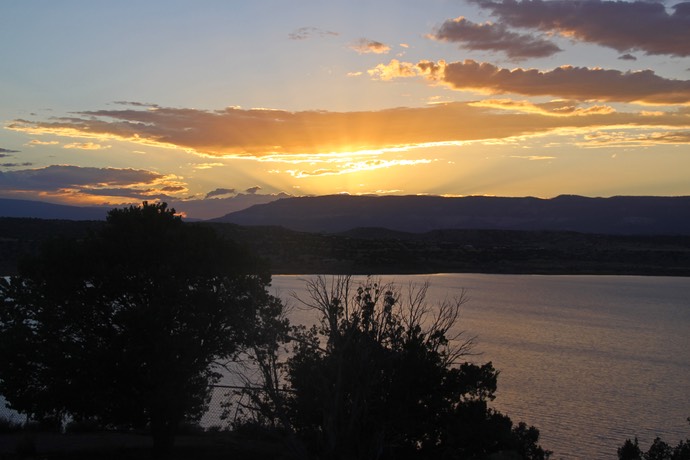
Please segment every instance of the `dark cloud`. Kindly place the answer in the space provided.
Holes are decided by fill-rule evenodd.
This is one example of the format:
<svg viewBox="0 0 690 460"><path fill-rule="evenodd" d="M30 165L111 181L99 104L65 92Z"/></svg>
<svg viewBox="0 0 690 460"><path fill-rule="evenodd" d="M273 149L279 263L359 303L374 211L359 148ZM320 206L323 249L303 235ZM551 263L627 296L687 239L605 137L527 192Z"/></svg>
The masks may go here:
<svg viewBox="0 0 690 460"><path fill-rule="evenodd" d="M150 103L145 103L133 101L114 101L113 104L122 105L132 106L137 107L146 107L153 108L160 107L156 104Z"/></svg>
<svg viewBox="0 0 690 460"><path fill-rule="evenodd" d="M539 0L505 0L501 1L483 0L470 0L482 7L488 9L508 26L530 28L547 32L556 32L571 38L612 48L620 52L639 50L651 55L690 56L690 2L679 3L672 7L673 13L669 14L663 3L646 1L556 0L547 1Z"/></svg>
<svg viewBox="0 0 690 460"><path fill-rule="evenodd" d="M187 188L183 186L165 186L160 189L160 190L164 192L175 193L185 191L187 190Z"/></svg>
<svg viewBox="0 0 690 460"><path fill-rule="evenodd" d="M458 90L474 90L488 93L499 94L513 93L528 96L550 96L578 100L593 100L613 102L635 102L653 104L690 104L690 80L675 80L662 78L650 70L627 72L597 68L562 66L549 71L542 71L534 69L511 69L501 68L489 63L470 60L449 63L443 62L421 61L417 64L403 63L393 60L389 65L381 65L370 71L371 75L384 79L388 79L424 75L430 80L442 82Z"/></svg>
<svg viewBox="0 0 690 460"><path fill-rule="evenodd" d="M619 60L624 60L635 61L638 59L633 55L628 53L618 57Z"/></svg>
<svg viewBox="0 0 690 460"><path fill-rule="evenodd" d="M350 48L361 54L385 54L389 52L391 48L387 45L383 43L365 38L361 38L350 44Z"/></svg>
<svg viewBox="0 0 690 460"><path fill-rule="evenodd" d="M207 199L220 196L231 195L236 194L236 189L232 188L218 188L216 189L211 191L206 194L205 199Z"/></svg>
<svg viewBox="0 0 690 460"><path fill-rule="evenodd" d="M259 186L254 186L245 190L245 192L252 195L257 193L262 188Z"/></svg>
<svg viewBox="0 0 690 460"><path fill-rule="evenodd" d="M110 186L129 186L143 184L150 184L165 179L162 175L151 171L128 169L81 167L66 165L52 165L45 168L0 172L0 190L7 191L57 191L67 189L74 189L81 190L86 189L103 190Z"/></svg>
<svg viewBox="0 0 690 460"><path fill-rule="evenodd" d="M293 40L301 40L308 39L314 37L319 37L338 36L339 33L331 31L320 29L316 27L302 27L288 34L288 37Z"/></svg>
<svg viewBox="0 0 690 460"><path fill-rule="evenodd" d="M153 189L121 188L101 188L93 189L85 188L78 190L80 194L99 196L110 196L128 199L143 200L166 200L170 198L169 195L161 194L159 190Z"/></svg>
<svg viewBox="0 0 690 460"><path fill-rule="evenodd" d="M519 34L508 30L504 25L491 23L477 24L462 17L446 21L436 29L432 37L438 40L456 43L467 49L474 50L503 51L511 58L516 59L546 57L562 51L557 45L550 41L530 35Z"/></svg>
<svg viewBox="0 0 690 460"><path fill-rule="evenodd" d="M0 167L14 168L15 167L28 167L33 165L33 163L29 162L26 162L22 163L4 163L0 164Z"/></svg>
<svg viewBox="0 0 690 460"><path fill-rule="evenodd" d="M3 148L0 148L0 157L5 157L12 156L8 154L10 154L19 153L20 151Z"/></svg>
<svg viewBox="0 0 690 460"><path fill-rule="evenodd" d="M516 69L510 70L499 68L490 64L466 61L449 64L445 69L444 80L457 88L472 86L500 93L512 93L533 96L549 95L580 100L593 100L617 102L644 102L652 104L690 104L690 81L672 80L662 78L650 70L634 72L567 66L563 66L550 71Z"/></svg>

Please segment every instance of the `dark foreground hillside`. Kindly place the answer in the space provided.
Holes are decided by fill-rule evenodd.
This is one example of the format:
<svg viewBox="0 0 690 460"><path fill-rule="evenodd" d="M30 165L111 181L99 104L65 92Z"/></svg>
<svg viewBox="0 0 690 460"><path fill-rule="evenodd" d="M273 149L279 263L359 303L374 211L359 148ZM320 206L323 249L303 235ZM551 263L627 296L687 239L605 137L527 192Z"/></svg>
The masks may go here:
<svg viewBox="0 0 690 460"><path fill-rule="evenodd" d="M246 227L229 224L213 224L218 231L245 244L270 262L272 272L284 274L325 273L382 274L461 272L521 274L620 274L690 276L690 236L637 236L603 235L568 232L484 230L440 230L419 234L387 231L383 229L358 229L342 234L320 234L296 232L277 227Z"/></svg>
<svg viewBox="0 0 690 460"><path fill-rule="evenodd" d="M152 443L149 436L140 434L111 432L69 433L63 434L44 432L18 432L8 434L0 433L0 459L8 460L32 458L51 460L151 460L153 451ZM201 432L179 436L175 445L167 460L223 460L227 459L260 460L271 460L284 458L283 453L284 448L279 441L266 436L260 439L242 436L232 432Z"/></svg>
<svg viewBox="0 0 690 460"><path fill-rule="evenodd" d="M191 224L209 225L227 237L239 242L267 260L274 274L339 273L364 274L425 273L453 272L561 274L622 274L690 276L690 236L606 235L571 232L547 231L467 230L439 230L423 233L396 232L383 229L357 229L338 234L327 234L299 232L279 227L252 227L218 223ZM54 237L80 237L100 226L103 222L0 218L0 273L5 275L15 273L18 260L40 247L41 241Z"/></svg>

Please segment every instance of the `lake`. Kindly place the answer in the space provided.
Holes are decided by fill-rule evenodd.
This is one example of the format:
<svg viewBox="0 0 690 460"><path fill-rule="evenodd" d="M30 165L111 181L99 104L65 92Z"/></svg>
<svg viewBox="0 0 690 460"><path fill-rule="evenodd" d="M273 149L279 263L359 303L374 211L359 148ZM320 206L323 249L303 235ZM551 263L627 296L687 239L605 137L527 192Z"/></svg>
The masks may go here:
<svg viewBox="0 0 690 460"><path fill-rule="evenodd" d="M400 285L430 281L429 301L456 296L465 288L470 301L463 307L461 326L468 336L478 336L474 350L482 355L470 357L475 362L492 361L500 371L498 392L493 407L510 416L514 422L524 421L541 429L541 446L554 451L553 459L616 459L616 449L628 438L638 437L645 451L656 435L673 445L690 436L690 427L685 419L690 415L690 278L613 276L564 276L440 274L383 277L383 281L395 281ZM286 300L294 290L299 296L304 294L304 276L274 276L272 289Z"/></svg>
<svg viewBox="0 0 690 460"><path fill-rule="evenodd" d="M497 399L491 404L516 422L524 421L540 429L542 446L554 452L553 459L617 459L616 450L628 438L638 437L644 451L657 435L673 446L690 435L690 427L686 419L690 414L690 278L617 276L566 276L440 274L436 275L392 275L381 278L405 286L410 282L430 282L429 300L457 296L464 287L469 301L463 308L461 326L468 336L477 336L474 351L482 354L469 359L478 362L492 361L499 372ZM302 296L305 276L273 276L273 289L284 299L293 291Z"/></svg>

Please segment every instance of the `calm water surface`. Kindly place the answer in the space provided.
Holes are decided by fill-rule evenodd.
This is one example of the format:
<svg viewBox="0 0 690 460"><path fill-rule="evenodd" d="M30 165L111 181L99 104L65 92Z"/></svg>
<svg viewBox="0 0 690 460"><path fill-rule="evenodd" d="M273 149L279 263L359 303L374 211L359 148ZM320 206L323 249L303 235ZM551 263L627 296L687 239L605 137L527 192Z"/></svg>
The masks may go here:
<svg viewBox="0 0 690 460"><path fill-rule="evenodd" d="M384 280L406 285L411 282L431 281L430 300L456 296L465 288L470 301L463 308L461 326L468 336L478 336L474 351L482 354L471 359L478 362L492 361L500 371L498 392L493 406L513 419L537 426L541 430L541 445L553 451L555 459L615 459L617 446L636 435L645 451L657 434L672 445L690 436L690 427L686 421L690 413L690 278L607 276L561 276L441 274L412 276L385 276ZM273 287L281 297L288 298L291 291L303 294L304 276L274 276Z"/></svg>

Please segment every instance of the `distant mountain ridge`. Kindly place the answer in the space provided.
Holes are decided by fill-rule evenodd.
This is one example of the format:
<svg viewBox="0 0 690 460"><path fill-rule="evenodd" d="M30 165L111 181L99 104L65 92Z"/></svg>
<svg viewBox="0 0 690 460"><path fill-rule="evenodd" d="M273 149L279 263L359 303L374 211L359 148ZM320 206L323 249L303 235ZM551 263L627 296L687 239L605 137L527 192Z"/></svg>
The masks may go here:
<svg viewBox="0 0 690 460"><path fill-rule="evenodd" d="M0 217L30 218L74 220L104 220L111 209L125 205L83 206L78 206L58 204L34 200L27 200L0 198ZM235 211L247 208L253 205L265 203L290 196L284 193L272 194L264 194L238 193L232 196L208 199L182 200L166 200L169 206L182 214L188 221L209 219Z"/></svg>
<svg viewBox="0 0 690 460"><path fill-rule="evenodd" d="M107 214L113 207L87 207L63 205L37 201L14 199L8 199L0 198L0 217L29 218L51 219L72 220L105 220Z"/></svg>
<svg viewBox="0 0 690 460"><path fill-rule="evenodd" d="M328 195L313 197L286 198L228 214L211 221L231 223L248 226L257 225L275 225L298 231L336 233L363 227L375 227L398 231L418 233L441 229L547 230L629 235L690 235L690 196L670 197L636 196L619 196L607 198L593 198L571 195L564 195L549 199L528 197L518 198L474 196L455 198L435 196L368 196Z"/></svg>

